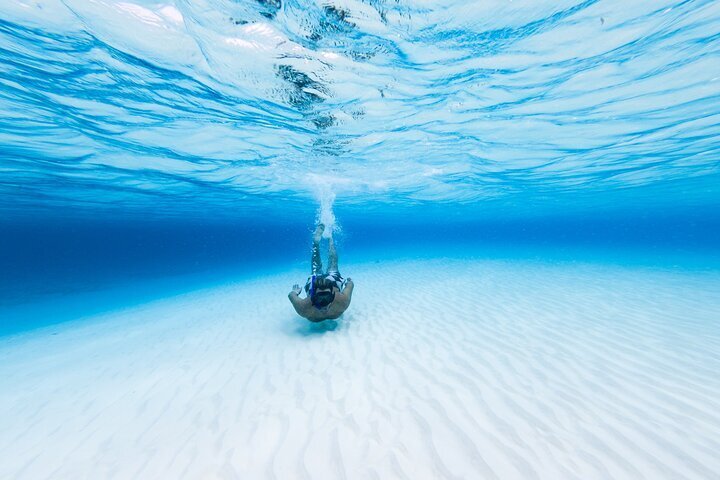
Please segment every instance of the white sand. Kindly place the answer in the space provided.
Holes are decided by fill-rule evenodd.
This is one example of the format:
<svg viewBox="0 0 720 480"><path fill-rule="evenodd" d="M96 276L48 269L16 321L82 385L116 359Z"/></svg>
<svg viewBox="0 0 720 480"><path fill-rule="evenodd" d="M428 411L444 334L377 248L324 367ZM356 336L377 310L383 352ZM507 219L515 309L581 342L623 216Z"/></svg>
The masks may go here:
<svg viewBox="0 0 720 480"><path fill-rule="evenodd" d="M314 326L297 317L285 297L290 285L303 279L300 271L193 293L98 317L0 339L0 479L411 479L718 479L720 458L720 274L676 272L606 266L435 260L359 265L344 272L356 279L356 295L351 309L335 330Z"/></svg>

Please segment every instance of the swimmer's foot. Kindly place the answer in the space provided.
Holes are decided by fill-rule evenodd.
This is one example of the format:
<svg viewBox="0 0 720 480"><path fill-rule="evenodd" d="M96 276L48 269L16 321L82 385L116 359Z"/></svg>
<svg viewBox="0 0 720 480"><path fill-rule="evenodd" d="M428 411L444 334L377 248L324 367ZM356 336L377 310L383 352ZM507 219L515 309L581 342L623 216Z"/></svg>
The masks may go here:
<svg viewBox="0 0 720 480"><path fill-rule="evenodd" d="M320 242L325 228L324 224L320 223L317 226L313 236L313 240L316 244Z"/></svg>

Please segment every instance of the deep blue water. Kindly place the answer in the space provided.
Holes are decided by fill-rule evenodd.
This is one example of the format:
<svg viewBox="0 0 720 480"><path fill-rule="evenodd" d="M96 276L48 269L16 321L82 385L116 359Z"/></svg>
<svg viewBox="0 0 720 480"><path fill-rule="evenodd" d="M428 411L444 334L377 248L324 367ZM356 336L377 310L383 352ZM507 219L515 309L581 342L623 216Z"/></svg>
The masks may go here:
<svg viewBox="0 0 720 480"><path fill-rule="evenodd" d="M716 269L720 240L720 3L711 1L565 1L415 2L374 0L321 2L268 0L182 2L7 0L0 15L0 308L46 302L63 295L138 284L138 298L149 294L147 280L196 275L244 274L306 262L309 232L322 205L336 216L341 252L349 261L396 255L536 255L561 258L595 257L624 262L664 263Z"/></svg>

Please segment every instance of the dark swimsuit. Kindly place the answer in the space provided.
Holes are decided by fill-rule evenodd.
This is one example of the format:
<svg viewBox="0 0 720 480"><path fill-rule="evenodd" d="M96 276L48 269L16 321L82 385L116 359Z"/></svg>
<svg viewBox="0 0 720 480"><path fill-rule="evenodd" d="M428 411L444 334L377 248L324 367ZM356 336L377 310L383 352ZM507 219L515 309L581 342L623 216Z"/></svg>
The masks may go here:
<svg viewBox="0 0 720 480"><path fill-rule="evenodd" d="M325 278L329 282L333 284L338 290L342 291L345 281L345 280L338 271L333 272L328 272L324 274L310 276L307 281L304 288L305 288L306 293L310 294L310 291L313 286L313 277L318 278Z"/></svg>
<svg viewBox="0 0 720 480"><path fill-rule="evenodd" d="M312 298L314 293L315 284L318 278L324 278L326 282L331 284L341 292L345 282L345 281L338 271L334 271L319 275L313 275L309 277L304 287L308 297ZM322 308L314 304L312 305L321 310L327 308L328 305ZM334 300L335 293L333 292L332 296Z"/></svg>

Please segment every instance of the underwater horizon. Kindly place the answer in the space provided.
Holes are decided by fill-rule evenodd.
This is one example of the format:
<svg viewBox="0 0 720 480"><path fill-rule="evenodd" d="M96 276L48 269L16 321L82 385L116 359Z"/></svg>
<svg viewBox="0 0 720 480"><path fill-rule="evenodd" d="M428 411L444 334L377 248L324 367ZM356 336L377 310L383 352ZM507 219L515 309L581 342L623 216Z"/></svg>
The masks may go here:
<svg viewBox="0 0 720 480"><path fill-rule="evenodd" d="M720 2L708 0L625 2L617 0L3 0L0 9L0 412L0 478L27 479L441 479L712 479L720 469L720 17ZM319 222L326 226L318 245L325 271L311 271L312 234ZM339 272L333 271L330 238L337 244Z"/></svg>

